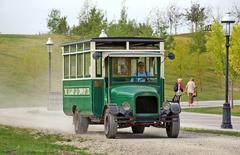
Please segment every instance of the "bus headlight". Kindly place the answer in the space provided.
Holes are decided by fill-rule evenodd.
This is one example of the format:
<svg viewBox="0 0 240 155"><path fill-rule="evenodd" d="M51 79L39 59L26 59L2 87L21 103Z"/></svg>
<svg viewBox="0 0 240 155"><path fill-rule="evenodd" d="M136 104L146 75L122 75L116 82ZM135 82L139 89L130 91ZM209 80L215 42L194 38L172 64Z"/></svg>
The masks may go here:
<svg viewBox="0 0 240 155"><path fill-rule="evenodd" d="M122 107L125 111L129 111L131 108L128 102L124 102L122 105Z"/></svg>
<svg viewBox="0 0 240 155"><path fill-rule="evenodd" d="M164 103L163 101L163 108L166 109L170 109L170 103L165 101Z"/></svg>

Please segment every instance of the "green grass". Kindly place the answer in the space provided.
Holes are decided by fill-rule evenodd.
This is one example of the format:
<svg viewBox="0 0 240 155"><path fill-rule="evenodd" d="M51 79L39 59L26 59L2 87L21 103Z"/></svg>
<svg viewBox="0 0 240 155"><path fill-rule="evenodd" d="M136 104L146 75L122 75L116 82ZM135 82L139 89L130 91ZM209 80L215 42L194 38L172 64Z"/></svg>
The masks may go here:
<svg viewBox="0 0 240 155"><path fill-rule="evenodd" d="M181 130L189 132L200 133L206 133L220 135L232 136L236 137L240 137L240 132L234 131L230 131L214 130L203 129L191 128L181 128Z"/></svg>
<svg viewBox="0 0 240 155"><path fill-rule="evenodd" d="M222 114L222 109L223 111L222 107L209 107L207 108L194 108L182 109L183 112L191 112L200 113L215 114ZM234 108L231 109L231 115L234 116L240 116L240 107L239 105L235 105Z"/></svg>
<svg viewBox="0 0 240 155"><path fill-rule="evenodd" d="M54 46L52 56L52 91L61 91L62 68L61 43L71 40L75 40L80 37L74 36L73 37L58 35L6 35L0 34L0 80L1 84L0 89L0 94L1 102L0 107L32 106L46 105L48 100L48 55L46 45L47 38L51 36L54 42Z"/></svg>
<svg viewBox="0 0 240 155"><path fill-rule="evenodd" d="M55 144L58 142L64 142L69 141L63 137L59 135L51 135L42 133L35 130L17 128L6 126L0 125L0 154L15 154L22 155L20 154L29 155L45 155L49 154L53 155L70 154L81 154L85 155L89 154L85 151L75 147L69 145L65 145Z"/></svg>

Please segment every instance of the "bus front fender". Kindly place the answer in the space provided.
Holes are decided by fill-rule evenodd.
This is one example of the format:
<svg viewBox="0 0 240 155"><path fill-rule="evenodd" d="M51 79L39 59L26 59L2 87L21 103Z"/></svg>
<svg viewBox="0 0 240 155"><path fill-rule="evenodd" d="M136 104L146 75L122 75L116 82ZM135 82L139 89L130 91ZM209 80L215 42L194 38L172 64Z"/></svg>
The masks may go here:
<svg viewBox="0 0 240 155"><path fill-rule="evenodd" d="M111 104L108 106L109 112L110 113L114 115L122 114L123 116L125 114L125 110L121 107L115 104Z"/></svg>

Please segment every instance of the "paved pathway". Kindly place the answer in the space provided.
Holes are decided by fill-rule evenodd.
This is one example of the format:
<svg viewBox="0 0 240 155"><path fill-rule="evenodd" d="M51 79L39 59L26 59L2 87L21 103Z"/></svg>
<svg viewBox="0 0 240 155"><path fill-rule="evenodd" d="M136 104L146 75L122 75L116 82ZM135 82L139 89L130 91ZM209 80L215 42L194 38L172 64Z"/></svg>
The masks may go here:
<svg viewBox="0 0 240 155"><path fill-rule="evenodd" d="M232 131L240 131L240 117L237 117L231 116L231 121L233 128L234 129L222 129L221 127L222 119L222 115L208 114L192 113L186 112L182 112L180 116L181 118L181 126L184 127L200 128L207 129L221 130ZM217 101L195 101L193 105L193 108L210 107L222 107L224 102L226 101L222 100L219 100ZM181 107L184 108L189 108L188 106L188 102L181 102ZM240 105L240 100L234 100L234 105Z"/></svg>
<svg viewBox="0 0 240 155"><path fill-rule="evenodd" d="M208 107L221 107L219 106L223 107L221 106L226 102L223 100L217 100L215 101L194 101L193 106L193 108ZM181 102L181 107L184 108L189 108L188 106L188 102ZM234 100L234 105L240 105L240 100ZM231 106L231 101L230 104Z"/></svg>
<svg viewBox="0 0 240 155"><path fill-rule="evenodd" d="M222 120L222 115L207 114L191 113L187 112L183 112L180 114L181 122L181 127L189 127L194 128L211 129L217 130L234 131L240 131L240 117L231 116L231 121L233 128L234 129L223 129L221 128Z"/></svg>

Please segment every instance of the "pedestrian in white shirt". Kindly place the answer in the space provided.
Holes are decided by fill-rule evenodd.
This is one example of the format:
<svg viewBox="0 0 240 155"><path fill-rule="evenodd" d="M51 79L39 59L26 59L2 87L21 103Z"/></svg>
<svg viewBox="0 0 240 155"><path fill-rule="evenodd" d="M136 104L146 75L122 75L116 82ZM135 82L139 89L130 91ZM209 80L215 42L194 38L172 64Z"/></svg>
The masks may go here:
<svg viewBox="0 0 240 155"><path fill-rule="evenodd" d="M193 95L195 92L195 90L196 86L193 78L191 78L188 82L186 86L185 92L186 91L188 95L188 99L189 107L191 107L193 103Z"/></svg>

